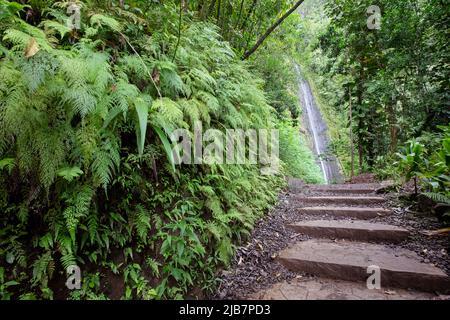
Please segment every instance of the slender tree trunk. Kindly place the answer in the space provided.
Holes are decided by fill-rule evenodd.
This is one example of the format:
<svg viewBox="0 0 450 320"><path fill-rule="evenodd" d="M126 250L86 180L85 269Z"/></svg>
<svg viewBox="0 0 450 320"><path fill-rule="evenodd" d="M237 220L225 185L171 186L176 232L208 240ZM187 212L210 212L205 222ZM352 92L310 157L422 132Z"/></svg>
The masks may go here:
<svg viewBox="0 0 450 320"><path fill-rule="evenodd" d="M353 132L353 118L352 101L351 88L349 88L349 110L350 124L350 128L349 132L350 136L351 159L351 178L353 181L354 173L354 151Z"/></svg>
<svg viewBox="0 0 450 320"><path fill-rule="evenodd" d="M391 152L395 152L397 148L398 138L398 132L397 123L395 101L394 97L393 97L388 105L386 109L388 118L390 133L390 150Z"/></svg>
<svg viewBox="0 0 450 320"><path fill-rule="evenodd" d="M290 10L289 10L271 26L256 43L251 49L244 53L243 60L247 59L247 58L255 52L262 44L271 33L289 16L305 1L303 0L298 0L293 6Z"/></svg>
<svg viewBox="0 0 450 320"><path fill-rule="evenodd" d="M179 14L179 18L178 33L178 37L177 42L172 59L172 62L174 62L180 43L181 37L182 19L182 14L185 9L185 0L182 0L180 3Z"/></svg>
<svg viewBox="0 0 450 320"><path fill-rule="evenodd" d="M217 16L217 25L220 25L219 21L220 21L221 5L221 0L218 0Z"/></svg>
<svg viewBox="0 0 450 320"><path fill-rule="evenodd" d="M358 115L358 129L357 133L358 139L359 164L358 174L362 174L363 172L364 148L365 136L366 135L362 134L364 125L363 118L361 114L363 106L362 107L363 93L363 85L365 76L363 70L363 64L359 56L359 78L356 79L357 82L356 87L356 99L357 97L356 106L359 112Z"/></svg>
<svg viewBox="0 0 450 320"><path fill-rule="evenodd" d="M235 30L238 27L242 16L243 7L244 7L245 0L241 0L241 2L239 12L238 18L235 24Z"/></svg>
<svg viewBox="0 0 450 320"><path fill-rule="evenodd" d="M258 0L253 0L253 1L249 10L241 26L242 31L244 31L248 20L252 14L256 6Z"/></svg>
<svg viewBox="0 0 450 320"><path fill-rule="evenodd" d="M210 16L212 14L217 0L212 0L207 12L206 16L203 18L206 18Z"/></svg>
<svg viewBox="0 0 450 320"><path fill-rule="evenodd" d="M363 173L363 145L362 141L359 141L358 149L359 157L359 169L358 173L361 174Z"/></svg>

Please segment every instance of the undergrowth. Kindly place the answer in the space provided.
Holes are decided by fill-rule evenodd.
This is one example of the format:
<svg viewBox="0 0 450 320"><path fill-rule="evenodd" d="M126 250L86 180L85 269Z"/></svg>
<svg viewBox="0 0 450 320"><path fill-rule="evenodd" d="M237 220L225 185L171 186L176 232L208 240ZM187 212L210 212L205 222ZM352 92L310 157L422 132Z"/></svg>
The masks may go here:
<svg viewBox="0 0 450 320"><path fill-rule="evenodd" d="M183 32L178 40L177 7L171 2L151 6L151 10L105 5L93 1L82 7L81 30L71 30L65 25L68 2L57 2L52 5L34 8L39 15L26 23L23 6L0 0L1 11L0 20L0 160L0 210L2 214L0 230L0 297L4 299L46 299L59 298L82 299L132 298L145 299L181 298L196 287L206 291L215 289L217 269L228 264L236 246L248 236L253 225L275 202L284 182L283 175L263 176L256 165L173 165L167 136L176 128L192 128L194 122L202 121L204 128L270 129L282 126L283 159L289 164L291 157L305 157L308 169L288 166L287 171L311 182L319 181L309 156L296 137L296 129L280 122L263 91L263 82L251 74L229 45L221 39L218 28L213 24L197 21L189 14L183 16ZM82 271L82 289L70 292L65 286L67 267L78 265Z"/></svg>

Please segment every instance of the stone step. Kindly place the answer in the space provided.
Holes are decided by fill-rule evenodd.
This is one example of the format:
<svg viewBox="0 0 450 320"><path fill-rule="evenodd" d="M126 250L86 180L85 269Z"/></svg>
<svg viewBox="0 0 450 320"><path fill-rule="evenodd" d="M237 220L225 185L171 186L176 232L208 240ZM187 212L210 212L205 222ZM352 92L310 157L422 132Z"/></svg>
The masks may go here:
<svg viewBox="0 0 450 320"><path fill-rule="evenodd" d="M324 240L310 240L297 243L281 252L278 257L279 261L291 270L325 277L357 282L366 282L369 276L368 266L378 266L381 271L381 288L394 287L409 288L432 292L436 291L447 292L450 288L450 279L443 271L429 264L422 263L420 257L414 252L401 248L393 248L383 245L345 241L335 242Z"/></svg>
<svg viewBox="0 0 450 320"><path fill-rule="evenodd" d="M332 205L330 204L339 205L368 205L381 204L385 202L385 200L383 197L371 196L360 197L352 196L311 196L295 195L291 197L294 201L303 203L304 204L315 204Z"/></svg>
<svg viewBox="0 0 450 320"><path fill-rule="evenodd" d="M381 188L382 184L348 184L344 185L340 184L341 185L308 185L305 187L305 191L309 191L321 193L342 194L370 194L374 193Z"/></svg>
<svg viewBox="0 0 450 320"><path fill-rule="evenodd" d="M403 228L394 226L374 223L370 223L362 221L347 221L343 220L339 221L333 220L318 220L312 221L298 222L287 226L297 232L314 237L340 239L346 239L358 241L390 242L397 243L406 239L409 235L409 231Z"/></svg>
<svg viewBox="0 0 450 320"><path fill-rule="evenodd" d="M390 215L391 211L386 209L380 208L368 208L346 207L307 207L303 208L299 208L298 211L299 213L309 215L327 215L335 217L351 218L355 218L363 220L373 219L378 217Z"/></svg>
<svg viewBox="0 0 450 320"><path fill-rule="evenodd" d="M366 195L375 194L376 190L376 189L369 188L363 189L365 188L357 189L336 189L330 188L332 189L326 188L321 188L315 187L317 188L310 188L305 190L306 192L308 191L320 194L335 194L342 195L340 194L361 195Z"/></svg>
<svg viewBox="0 0 450 320"><path fill-rule="evenodd" d="M360 193L373 192L393 185L393 181L385 181L377 183L344 184L318 185L309 185L298 179L292 178L288 178L288 182L289 188L291 192L300 192L306 190L326 192L343 193Z"/></svg>
<svg viewBox="0 0 450 320"><path fill-rule="evenodd" d="M366 189L371 190L375 190L382 186L382 184L380 183L366 183L364 184L337 184L321 185L317 185L309 184L311 185L306 185L307 188L312 189L318 189L337 190L342 189L351 190Z"/></svg>
<svg viewBox="0 0 450 320"><path fill-rule="evenodd" d="M248 300L440 300L439 296L430 293L400 289L386 288L382 290L369 290L365 284L333 279L319 278L302 278L278 283L269 288L242 298Z"/></svg>

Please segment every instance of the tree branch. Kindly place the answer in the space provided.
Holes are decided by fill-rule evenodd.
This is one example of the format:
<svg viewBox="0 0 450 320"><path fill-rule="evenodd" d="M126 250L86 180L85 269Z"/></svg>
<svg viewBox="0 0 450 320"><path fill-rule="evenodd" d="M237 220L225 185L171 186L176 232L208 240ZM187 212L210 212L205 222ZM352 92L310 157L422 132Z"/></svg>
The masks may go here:
<svg viewBox="0 0 450 320"><path fill-rule="evenodd" d="M245 60L259 48L265 40L280 24L298 8L304 1L305 0L300 0L295 3L293 7L288 11L272 25L256 43L251 49L244 53L242 60Z"/></svg>

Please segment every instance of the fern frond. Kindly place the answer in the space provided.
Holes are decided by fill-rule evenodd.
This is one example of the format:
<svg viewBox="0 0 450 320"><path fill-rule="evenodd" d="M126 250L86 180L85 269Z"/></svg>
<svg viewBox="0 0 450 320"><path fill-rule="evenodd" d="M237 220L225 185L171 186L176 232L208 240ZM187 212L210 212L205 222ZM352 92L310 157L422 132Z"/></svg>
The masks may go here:
<svg viewBox="0 0 450 320"><path fill-rule="evenodd" d="M71 32L71 29L64 24L58 22L54 20L46 20L41 23L41 24L44 28L47 35L54 35L55 33L59 33L61 40L66 34Z"/></svg>
<svg viewBox="0 0 450 320"><path fill-rule="evenodd" d="M157 126L162 128L169 134L175 129L187 126L183 119L183 113L179 105L174 101L168 98L162 98L154 101L151 108L151 122Z"/></svg>
<svg viewBox="0 0 450 320"><path fill-rule="evenodd" d="M118 168L120 164L120 160L119 145L115 139L107 138L102 144L99 149L94 152L94 160L92 164L92 170L98 183L103 186L105 190L111 181L116 168Z"/></svg>
<svg viewBox="0 0 450 320"><path fill-rule="evenodd" d="M80 219L88 214L90 206L94 193L93 189L89 186L82 186L77 192L74 196L74 198L72 198L67 201L70 206L64 210L63 215L66 221L66 226L71 238L73 244L75 241L76 232L78 225Z"/></svg>
<svg viewBox="0 0 450 320"><path fill-rule="evenodd" d="M103 27L105 26L116 32L121 32L122 28L122 25L115 19L111 17L105 15L99 14L95 14L90 18L90 22L92 26L96 26Z"/></svg>
<svg viewBox="0 0 450 320"><path fill-rule="evenodd" d="M185 116L189 119L189 124L190 122L191 126L196 122L200 120L200 113L197 107L197 104L193 103L193 100L181 99L177 101L178 104L182 110Z"/></svg>
<svg viewBox="0 0 450 320"><path fill-rule="evenodd" d="M135 211L132 219L133 223L133 225L137 233L137 234L144 243L146 242L148 236L148 232L151 230L150 219L151 219L150 214L143 206L139 204L135 207Z"/></svg>
<svg viewBox="0 0 450 320"><path fill-rule="evenodd" d="M201 90L207 91L210 92L214 92L217 86L217 82L216 81L210 74L207 70L203 69L203 70L193 68L189 73L189 76L192 80L196 87L197 87Z"/></svg>
<svg viewBox="0 0 450 320"><path fill-rule="evenodd" d="M48 251L35 260L33 264L33 272L32 270L33 275L31 280L32 286L40 285L43 288L47 288L48 282L52 277L53 273L55 269L54 261L51 255L51 251Z"/></svg>
<svg viewBox="0 0 450 320"><path fill-rule="evenodd" d="M427 197L437 203L448 204L450 205L450 197L447 196L447 195L440 193L435 193L430 192L426 193L423 193L423 195Z"/></svg>
<svg viewBox="0 0 450 320"><path fill-rule="evenodd" d="M209 112L218 115L220 111L220 105L218 99L213 95L207 92L203 91L198 91L195 95L196 98L205 103L209 110Z"/></svg>

